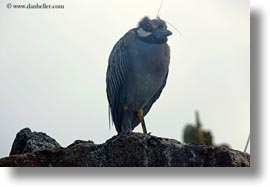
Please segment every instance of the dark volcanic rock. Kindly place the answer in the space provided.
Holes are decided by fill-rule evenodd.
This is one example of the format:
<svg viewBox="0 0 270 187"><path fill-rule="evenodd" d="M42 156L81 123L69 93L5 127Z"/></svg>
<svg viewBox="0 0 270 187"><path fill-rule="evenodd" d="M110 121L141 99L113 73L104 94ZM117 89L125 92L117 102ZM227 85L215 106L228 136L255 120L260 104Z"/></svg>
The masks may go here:
<svg viewBox="0 0 270 187"><path fill-rule="evenodd" d="M32 131L28 128L25 128L18 132L14 141L12 147L10 154L11 155L29 153L33 153L39 151L45 150L51 148L60 148L61 146L55 140L44 133L40 132L30 132Z"/></svg>
<svg viewBox="0 0 270 187"><path fill-rule="evenodd" d="M0 166L9 166L13 167L20 166L27 166L64 167L68 166L81 167L149 167L221 167L250 167L250 158L249 154L223 147L209 147L197 144L182 144L176 140L152 136L139 133L130 133L128 134L122 134L115 136L108 140L103 144L98 145L93 143L92 141L86 141L78 140L66 148L60 148L48 149L33 153L14 155L0 159Z"/></svg>

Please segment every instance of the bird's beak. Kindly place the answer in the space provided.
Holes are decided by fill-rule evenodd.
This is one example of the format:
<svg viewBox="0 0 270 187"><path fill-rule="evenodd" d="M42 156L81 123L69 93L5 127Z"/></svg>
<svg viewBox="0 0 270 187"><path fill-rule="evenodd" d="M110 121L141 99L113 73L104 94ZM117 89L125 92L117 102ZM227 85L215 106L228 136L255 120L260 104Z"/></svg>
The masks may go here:
<svg viewBox="0 0 270 187"><path fill-rule="evenodd" d="M156 29L158 30L154 31L153 35L154 33L155 36L160 38L165 37L172 35L172 32L166 29Z"/></svg>

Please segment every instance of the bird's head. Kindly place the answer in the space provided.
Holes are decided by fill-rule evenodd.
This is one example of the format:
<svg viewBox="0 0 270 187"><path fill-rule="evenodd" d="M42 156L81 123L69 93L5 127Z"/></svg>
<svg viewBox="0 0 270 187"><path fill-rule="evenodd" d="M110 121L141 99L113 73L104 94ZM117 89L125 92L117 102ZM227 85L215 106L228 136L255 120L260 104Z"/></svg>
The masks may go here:
<svg viewBox="0 0 270 187"><path fill-rule="evenodd" d="M145 42L150 43L159 44L166 43L168 39L166 38L171 35L172 35L172 32L168 30L167 31L167 27L166 22L159 18L150 20L148 17L144 17L139 23L138 27L136 29L136 33L139 39Z"/></svg>

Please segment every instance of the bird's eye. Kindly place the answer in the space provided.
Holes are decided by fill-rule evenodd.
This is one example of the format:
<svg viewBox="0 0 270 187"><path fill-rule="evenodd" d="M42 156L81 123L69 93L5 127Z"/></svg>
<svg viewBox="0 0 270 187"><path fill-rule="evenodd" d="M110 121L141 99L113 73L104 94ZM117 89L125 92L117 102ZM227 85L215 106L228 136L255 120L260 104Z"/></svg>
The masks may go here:
<svg viewBox="0 0 270 187"><path fill-rule="evenodd" d="M152 32L154 30L150 27L148 27L144 29L146 32Z"/></svg>

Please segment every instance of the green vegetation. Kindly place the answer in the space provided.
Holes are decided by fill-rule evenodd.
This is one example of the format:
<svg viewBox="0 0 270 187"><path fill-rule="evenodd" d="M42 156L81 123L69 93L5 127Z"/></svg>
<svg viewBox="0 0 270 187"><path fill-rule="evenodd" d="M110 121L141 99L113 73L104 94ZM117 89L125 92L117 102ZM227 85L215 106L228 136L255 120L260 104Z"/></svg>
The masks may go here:
<svg viewBox="0 0 270 187"><path fill-rule="evenodd" d="M183 138L184 143L197 143L202 144L208 146L215 146L215 145L213 141L213 135L211 131L205 130L203 129L201 121L199 116L199 112L197 110L195 113L195 124L187 124L184 129ZM226 144L220 145L230 147Z"/></svg>

